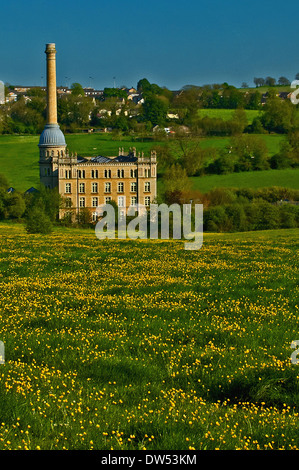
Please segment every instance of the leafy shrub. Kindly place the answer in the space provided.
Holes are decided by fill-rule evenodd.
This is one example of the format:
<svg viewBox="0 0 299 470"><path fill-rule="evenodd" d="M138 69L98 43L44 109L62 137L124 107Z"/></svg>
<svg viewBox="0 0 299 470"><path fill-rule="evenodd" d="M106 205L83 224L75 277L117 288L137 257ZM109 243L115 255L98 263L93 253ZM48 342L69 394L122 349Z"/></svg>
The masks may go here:
<svg viewBox="0 0 299 470"><path fill-rule="evenodd" d="M28 211L25 224L26 231L29 233L34 233L47 234L51 233L52 229L52 224L50 218L45 214L44 210L40 207L35 206Z"/></svg>

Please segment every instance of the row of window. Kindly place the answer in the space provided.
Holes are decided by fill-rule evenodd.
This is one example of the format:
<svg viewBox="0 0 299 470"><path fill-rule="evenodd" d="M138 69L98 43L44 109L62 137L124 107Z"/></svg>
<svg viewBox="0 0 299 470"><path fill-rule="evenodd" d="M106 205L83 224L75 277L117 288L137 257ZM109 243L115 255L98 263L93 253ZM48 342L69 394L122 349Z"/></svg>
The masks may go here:
<svg viewBox="0 0 299 470"><path fill-rule="evenodd" d="M118 200L118 207L123 208L125 207L125 197L119 195ZM86 207L86 198L84 197L80 197L79 200L79 207L82 208ZM133 206L137 206L137 197L133 195L130 199L130 205ZM92 200L92 207L98 207L99 203L99 198L97 197L93 197ZM144 198L144 205L149 207L150 203L150 197L148 196ZM70 208L72 204L70 198L66 198L66 207ZM111 201L111 197L105 197L105 204L107 204Z"/></svg>
<svg viewBox="0 0 299 470"><path fill-rule="evenodd" d="M86 171L84 170L78 170L77 173L77 177L80 179L85 179L86 177ZM104 178L111 178L112 172L111 174L111 169L105 169L103 174ZM117 177L120 178L124 178L125 176L125 170L123 169L118 169L117 172ZM98 179L99 177L99 171L97 170L91 170L91 178ZM130 172L130 177L133 178L137 178L137 169L131 169ZM71 170L65 170L65 178L69 180L72 176L71 175ZM150 169L144 169L144 177L150 177Z"/></svg>
<svg viewBox="0 0 299 470"><path fill-rule="evenodd" d="M78 179L84 179L86 178L86 174L85 170L79 170L78 169L77 174ZM91 170L91 178L98 179L99 177L99 171L97 170ZM124 169L118 169L117 172L117 177L120 178L124 178L125 174ZM70 170L65 170L65 179L71 179L72 177L72 171ZM104 172L104 178L111 178L111 170L109 169L105 169ZM130 177L133 178L137 178L137 169L131 169L130 172ZM44 176L50 176L51 172L50 168L45 168L44 171ZM144 177L150 177L150 169L144 169Z"/></svg>
<svg viewBox="0 0 299 470"><path fill-rule="evenodd" d="M99 191L99 183L95 182L91 184L91 192L94 193L98 193ZM108 183L104 183L104 192L106 193L110 193L112 188L112 183L110 182L106 182ZM86 183L79 183L78 192L81 193L85 193L86 189ZM72 190L72 183L66 183L65 186L65 193L70 194L71 194ZM124 184L123 182L119 182L118 184L117 182L117 192L122 193L124 192ZM130 185L130 192L137 192L137 183L135 182L131 182ZM151 191L151 187L150 182L145 182L144 185L144 192L149 192Z"/></svg>

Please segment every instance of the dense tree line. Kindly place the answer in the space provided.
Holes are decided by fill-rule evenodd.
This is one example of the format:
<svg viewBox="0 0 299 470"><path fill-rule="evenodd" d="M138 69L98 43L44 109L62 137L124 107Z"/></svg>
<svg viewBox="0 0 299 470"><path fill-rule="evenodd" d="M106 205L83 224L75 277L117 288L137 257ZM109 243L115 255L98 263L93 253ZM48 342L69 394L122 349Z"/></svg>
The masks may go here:
<svg viewBox="0 0 299 470"><path fill-rule="evenodd" d="M190 190L187 184L184 184L185 175L177 167L175 175L178 180L179 184L175 186L173 178L171 183L166 184L165 201L169 204L187 204L191 202L194 204L203 204L204 210L203 215L204 231L217 232L232 232L262 230L285 228L295 228L299 227L299 191L281 187L272 187L255 190L250 188L238 188L240 189L220 188L214 189L204 194L198 191Z"/></svg>
<svg viewBox="0 0 299 470"><path fill-rule="evenodd" d="M79 83L73 83L71 87L71 93L58 96L58 120L63 130L72 132L92 127L112 128L127 133L150 132L155 126L168 127L175 124L187 126L192 133L220 136L227 135L234 135L240 132L274 132L285 133L289 130L293 117L295 106L291 104L289 100L282 100L276 97L274 89L269 88L265 107L261 102L261 93L257 90L250 90L244 91L226 83L200 86L187 85L178 91L174 92L149 81L145 77L137 83L137 93L144 99L139 104L129 99L125 89L111 88L105 88L102 97L96 100L86 96L82 87ZM0 133L40 133L44 127L46 115L46 97L45 92L37 88L30 90L26 96L20 95L17 102L9 103L0 107ZM261 114L250 126L246 126L240 129L240 123L236 115L229 121L218 118L201 117L200 109L260 110ZM173 114L175 119L171 118Z"/></svg>

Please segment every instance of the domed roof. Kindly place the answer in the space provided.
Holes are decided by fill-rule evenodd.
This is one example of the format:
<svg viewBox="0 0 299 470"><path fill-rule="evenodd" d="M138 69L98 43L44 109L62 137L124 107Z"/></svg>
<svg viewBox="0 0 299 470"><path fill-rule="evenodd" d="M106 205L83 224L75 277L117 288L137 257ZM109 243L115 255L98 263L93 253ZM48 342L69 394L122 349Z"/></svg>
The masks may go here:
<svg viewBox="0 0 299 470"><path fill-rule="evenodd" d="M59 147L62 146L66 146L65 138L58 124L47 124L44 129L40 136L39 145L40 146L55 146Z"/></svg>

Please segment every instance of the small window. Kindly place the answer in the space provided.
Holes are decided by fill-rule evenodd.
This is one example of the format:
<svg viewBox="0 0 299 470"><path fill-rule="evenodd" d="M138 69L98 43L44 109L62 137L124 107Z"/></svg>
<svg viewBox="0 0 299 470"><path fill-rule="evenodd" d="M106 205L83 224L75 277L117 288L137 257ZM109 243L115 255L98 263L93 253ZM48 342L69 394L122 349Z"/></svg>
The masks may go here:
<svg viewBox="0 0 299 470"><path fill-rule="evenodd" d="M71 183L66 183L65 188L65 193L71 193Z"/></svg>
<svg viewBox="0 0 299 470"><path fill-rule="evenodd" d="M135 206L133 207L137 206L137 197L136 196L132 196L131 199L131 206Z"/></svg>
<svg viewBox="0 0 299 470"><path fill-rule="evenodd" d="M92 183L92 193L97 193L98 191L98 183Z"/></svg>
<svg viewBox="0 0 299 470"><path fill-rule="evenodd" d="M70 208L72 205L72 201L70 197L67 197L65 201L66 208Z"/></svg>
<svg viewBox="0 0 299 470"><path fill-rule="evenodd" d="M110 193L111 191L111 183L105 183L105 185L104 189L105 193Z"/></svg>
<svg viewBox="0 0 299 470"><path fill-rule="evenodd" d="M118 207L122 207L121 208L125 207L125 198L124 196L120 196L119 198L118 196Z"/></svg>
<svg viewBox="0 0 299 470"><path fill-rule="evenodd" d="M124 193L124 183L118 183L117 187L117 191L122 193L123 191Z"/></svg>
<svg viewBox="0 0 299 470"><path fill-rule="evenodd" d="M107 178L111 178L111 170L107 169L105 170L104 171L104 177Z"/></svg>
<svg viewBox="0 0 299 470"><path fill-rule="evenodd" d="M93 197L92 200L92 207L97 207L98 205L98 197Z"/></svg>
<svg viewBox="0 0 299 470"><path fill-rule="evenodd" d="M79 204L80 208L84 208L85 206L85 197L80 197L79 200Z"/></svg>
<svg viewBox="0 0 299 470"><path fill-rule="evenodd" d="M118 168L117 173L118 178L124 178L124 170L123 169L119 169Z"/></svg>
<svg viewBox="0 0 299 470"><path fill-rule="evenodd" d="M85 183L80 183L79 186L79 193L85 193Z"/></svg>
<svg viewBox="0 0 299 470"><path fill-rule="evenodd" d="M145 206L150 206L150 197L148 196L146 197L145 198Z"/></svg>
<svg viewBox="0 0 299 470"><path fill-rule="evenodd" d="M138 183L134 182L130 184L130 191L132 192L136 192L137 190L137 184Z"/></svg>
<svg viewBox="0 0 299 470"><path fill-rule="evenodd" d="M78 170L78 178L81 178L79 179L84 178L85 178L85 170Z"/></svg>
<svg viewBox="0 0 299 470"><path fill-rule="evenodd" d="M150 182L145 182L144 191L145 192L150 192Z"/></svg>

